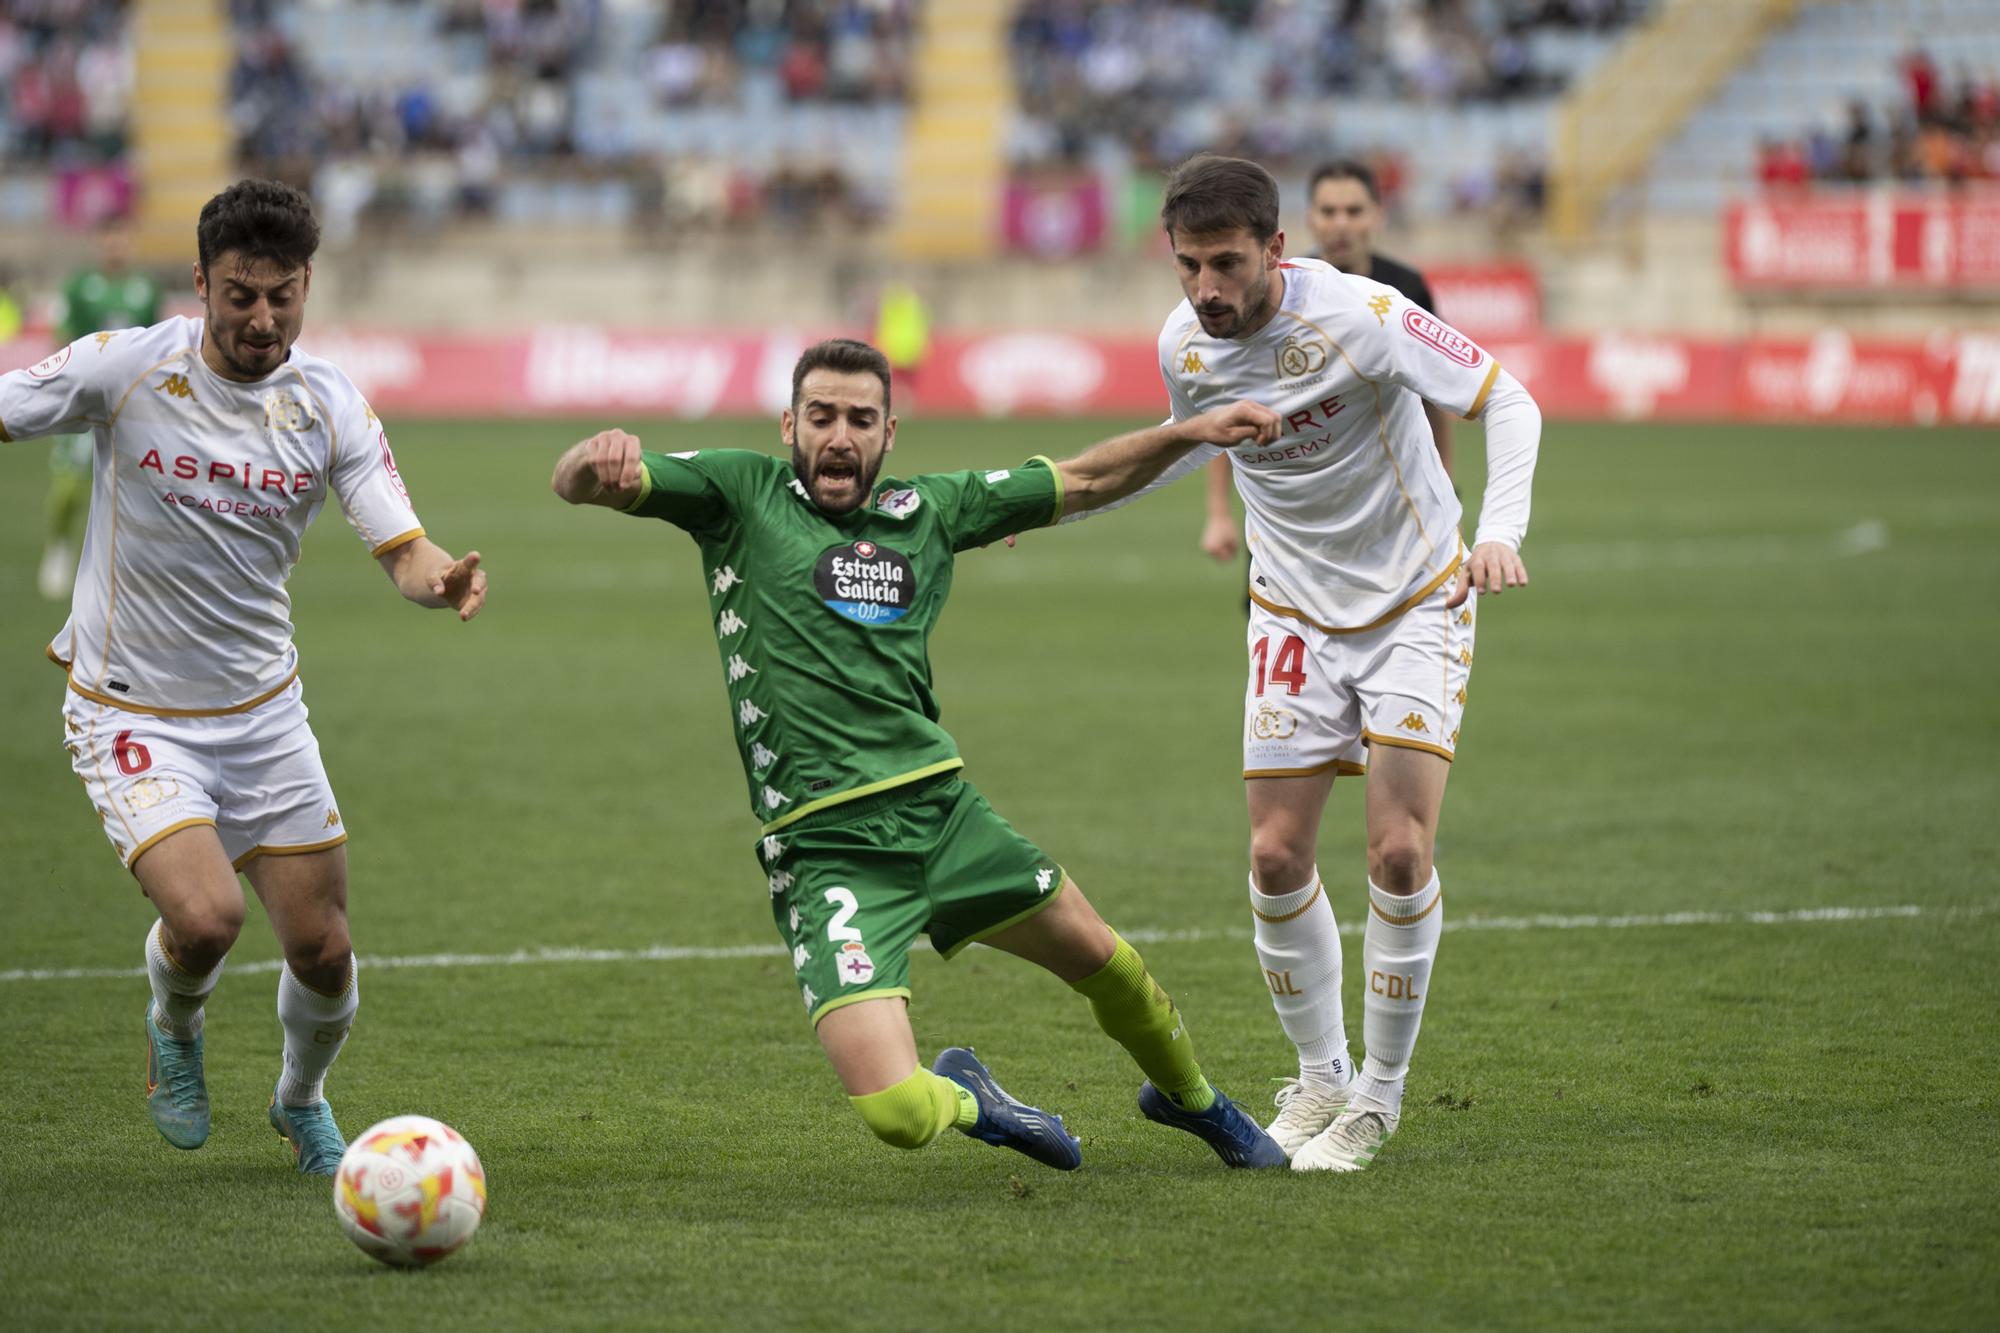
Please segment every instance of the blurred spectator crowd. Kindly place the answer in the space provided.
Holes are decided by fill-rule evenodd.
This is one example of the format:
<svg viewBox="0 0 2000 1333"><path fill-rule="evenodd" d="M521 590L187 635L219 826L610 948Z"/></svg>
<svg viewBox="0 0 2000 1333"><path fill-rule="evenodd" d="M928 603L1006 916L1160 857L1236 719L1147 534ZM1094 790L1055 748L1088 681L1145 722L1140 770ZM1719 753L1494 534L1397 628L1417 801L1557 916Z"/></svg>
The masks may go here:
<svg viewBox="0 0 2000 1333"><path fill-rule="evenodd" d="M2000 76L1989 70L1978 76L1961 65L1948 80L1927 50L1912 46L1897 63L1902 97L1886 106L1876 106L1861 98L1849 99L1838 123L1817 126L1794 138L1767 138L1760 144L1756 169L1764 187L1779 190L1817 183L1958 183L1976 180L2000 180Z"/></svg>
<svg viewBox="0 0 2000 1333"><path fill-rule="evenodd" d="M1357 103L1402 103L1478 115L1497 104L1549 99L1563 91L1571 70L1538 64L1533 38L1539 31L1615 31L1644 11L1642 0L1156 0L1138 4L1061 0L1023 0L1012 31L1014 69L1025 113L1012 142L1016 162L1032 166L1083 163L1120 155L1141 169L1160 170L1203 148L1250 155L1283 171L1335 153L1372 156L1391 208L1411 165L1396 145L1355 144L1340 122ZM1540 154L1514 148L1494 151L1482 169L1450 183L1449 196L1461 206L1540 210Z"/></svg>
<svg viewBox="0 0 2000 1333"><path fill-rule="evenodd" d="M33 164L59 168L116 163L126 150L134 71L122 0L8 0L0 9L0 159L11 165Z"/></svg>
<svg viewBox="0 0 2000 1333"><path fill-rule="evenodd" d="M643 4L613 0L405 0L385 6L417 19L415 36L434 56L392 77L356 78L349 70L321 68L311 37L331 20L302 23L310 6L295 0L231 0L239 52L229 92L243 168L310 186L329 204L336 234L363 216L424 222L513 210L509 182L529 182L529 210L621 216L662 212L699 213L702 221L815 223L829 213L866 214L837 165L824 162L725 163L714 154L680 156L647 139L646 130L668 118L706 110L869 106L900 103L907 94L914 0L677 0Z"/></svg>

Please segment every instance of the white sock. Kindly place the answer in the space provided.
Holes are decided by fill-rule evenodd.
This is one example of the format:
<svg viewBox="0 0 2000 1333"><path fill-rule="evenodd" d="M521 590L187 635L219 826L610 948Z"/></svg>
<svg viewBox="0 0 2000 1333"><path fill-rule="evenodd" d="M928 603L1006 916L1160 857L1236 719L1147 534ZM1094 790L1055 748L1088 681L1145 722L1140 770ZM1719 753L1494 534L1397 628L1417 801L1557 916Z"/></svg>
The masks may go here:
<svg viewBox="0 0 2000 1333"><path fill-rule="evenodd" d="M218 983L224 965L220 961L209 974L198 976L186 971L166 953L161 939L162 921L156 918L146 937L145 952L147 975L154 999L154 1019L162 1031L183 1040L192 1040L201 1034L204 1022L204 1003Z"/></svg>
<svg viewBox="0 0 2000 1333"><path fill-rule="evenodd" d="M1283 1030L1298 1050L1302 1081L1343 1087L1355 1076L1345 1038L1341 993L1342 947L1332 910L1316 870L1308 885L1289 894L1267 895L1258 890L1254 876L1250 879L1250 900L1253 913L1255 947Z"/></svg>
<svg viewBox="0 0 2000 1333"><path fill-rule="evenodd" d="M304 1106L322 1100L325 1075L344 1044L358 1006L358 961L351 958L347 983L340 995L326 996L300 983L287 964L283 969L278 988L278 1013L284 1036L283 1071L276 1089L277 1101L290 1106Z"/></svg>
<svg viewBox="0 0 2000 1333"><path fill-rule="evenodd" d="M1412 896L1393 895L1369 882L1371 910L1364 934L1363 958L1369 979L1364 1000L1365 1058L1352 1102L1370 1108L1399 1114L1409 1062L1419 1030L1442 925L1441 885L1435 869L1429 883Z"/></svg>

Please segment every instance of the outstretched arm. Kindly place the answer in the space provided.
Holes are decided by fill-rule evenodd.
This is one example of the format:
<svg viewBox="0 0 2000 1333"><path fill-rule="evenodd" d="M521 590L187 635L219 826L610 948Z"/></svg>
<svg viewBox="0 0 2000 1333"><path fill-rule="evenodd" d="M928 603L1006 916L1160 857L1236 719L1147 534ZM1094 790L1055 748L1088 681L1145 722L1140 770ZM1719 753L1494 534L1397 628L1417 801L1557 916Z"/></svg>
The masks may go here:
<svg viewBox="0 0 2000 1333"><path fill-rule="evenodd" d="M554 493L570 504L589 504L623 509L631 506L640 494L642 482L641 440L614 428L585 439L564 453L557 463L550 483Z"/></svg>
<svg viewBox="0 0 2000 1333"><path fill-rule="evenodd" d="M1455 608L1474 593L1499 596L1504 589L1528 585L1529 577L1518 552L1528 525L1533 474L1538 452L1542 418L1538 407L1525 388L1504 370L1497 374L1481 415L1486 427L1487 483L1473 550L1461 569L1447 605Z"/></svg>
<svg viewBox="0 0 2000 1333"><path fill-rule="evenodd" d="M1058 465L1063 484L1063 513L1064 517L1110 505L1141 490L1192 449L1205 443L1226 448L1249 442L1268 442L1276 438L1280 422L1277 414L1254 402L1243 401L1181 421L1113 437Z"/></svg>
<svg viewBox="0 0 2000 1333"><path fill-rule="evenodd" d="M488 576L479 566L482 557L475 550L459 560L421 535L378 556L378 561L404 598L428 608L456 608L463 623L477 615L486 599Z"/></svg>

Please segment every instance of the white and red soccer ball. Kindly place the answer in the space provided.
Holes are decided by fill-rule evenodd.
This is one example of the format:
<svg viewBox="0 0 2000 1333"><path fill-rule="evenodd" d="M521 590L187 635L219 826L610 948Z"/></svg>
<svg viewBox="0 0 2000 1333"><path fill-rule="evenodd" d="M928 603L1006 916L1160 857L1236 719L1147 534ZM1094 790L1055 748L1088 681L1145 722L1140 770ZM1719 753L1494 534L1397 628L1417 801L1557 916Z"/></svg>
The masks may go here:
<svg viewBox="0 0 2000 1333"><path fill-rule="evenodd" d="M343 1231L365 1253L395 1267L423 1267L453 1254L469 1240L482 1219L486 1198L485 1174L475 1150L460 1134L438 1120L407 1114L382 1121L362 1133L348 1146L334 1178L334 1209Z"/></svg>

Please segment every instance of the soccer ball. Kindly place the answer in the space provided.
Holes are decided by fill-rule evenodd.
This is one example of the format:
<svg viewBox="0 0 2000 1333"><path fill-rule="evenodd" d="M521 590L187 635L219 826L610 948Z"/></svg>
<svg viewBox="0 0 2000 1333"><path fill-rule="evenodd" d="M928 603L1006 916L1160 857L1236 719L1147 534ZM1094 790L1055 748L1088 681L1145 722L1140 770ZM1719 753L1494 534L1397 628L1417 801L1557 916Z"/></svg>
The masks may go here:
<svg viewBox="0 0 2000 1333"><path fill-rule="evenodd" d="M438 1120L407 1114L382 1121L364 1132L347 1147L334 1178L333 1205L342 1230L365 1253L395 1267L423 1267L453 1254L469 1240L482 1218L486 1200L484 1172L476 1152L462 1136Z"/></svg>

